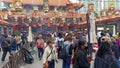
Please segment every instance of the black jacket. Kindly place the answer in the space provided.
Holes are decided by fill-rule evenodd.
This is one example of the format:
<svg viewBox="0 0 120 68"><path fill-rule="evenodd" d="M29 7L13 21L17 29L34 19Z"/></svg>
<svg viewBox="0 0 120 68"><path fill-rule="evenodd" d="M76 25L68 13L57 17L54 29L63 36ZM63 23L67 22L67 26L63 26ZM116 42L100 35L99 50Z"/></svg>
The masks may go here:
<svg viewBox="0 0 120 68"><path fill-rule="evenodd" d="M80 50L79 49L78 54L74 59L73 68L90 68L90 64L87 59L87 54L85 50Z"/></svg>
<svg viewBox="0 0 120 68"><path fill-rule="evenodd" d="M101 57L96 56L94 63L94 68L119 68L116 61L114 61L112 55L106 54Z"/></svg>
<svg viewBox="0 0 120 68"><path fill-rule="evenodd" d="M119 59L120 54L119 56L120 53L119 52L119 47L117 45L113 45L111 46L112 52L116 53L115 54L115 57L118 61Z"/></svg>

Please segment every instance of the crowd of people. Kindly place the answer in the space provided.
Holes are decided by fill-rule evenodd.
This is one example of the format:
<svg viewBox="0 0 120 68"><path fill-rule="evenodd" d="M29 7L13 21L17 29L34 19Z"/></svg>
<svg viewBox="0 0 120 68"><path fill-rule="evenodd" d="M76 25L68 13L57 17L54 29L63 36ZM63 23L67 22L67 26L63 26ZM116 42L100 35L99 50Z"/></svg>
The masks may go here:
<svg viewBox="0 0 120 68"><path fill-rule="evenodd" d="M90 68L92 59L93 59L92 55L90 55L90 51L92 51L88 49L90 48L87 43L88 43L86 37L84 37L85 35L80 36L79 34L79 36L75 34L71 33L64 34L60 33L59 33L57 38L56 41L51 40L51 43L50 47L48 43L47 45L49 46L46 46L51 48L51 50L47 48L46 47L43 55L43 62L45 65L45 61L49 61L48 64L48 68L55 68L54 65L55 67L55 60L56 62L60 59L64 60L63 61L62 68L70 68L71 57L72 58L73 58L72 60L73 68ZM93 60L94 62L94 68L119 68L119 64L118 63L120 55L120 34L116 35L117 36L112 36L112 35L106 32L101 32L101 36L97 38L98 42L98 50L96 53L95 60ZM45 59L47 58L46 54L48 54L49 60ZM92 45L97 44L97 43L93 43L89 44ZM52 49L51 45L53 44L54 44L53 46L53 50ZM54 54L50 53L53 51L55 53ZM65 52L64 49L64 48L66 49L66 53ZM49 58L49 54L51 54L50 56ZM52 57L51 59L50 61L50 57ZM64 55L64 53L66 54L66 55ZM54 58L52 56L53 54ZM91 59L89 58L90 56L91 58ZM56 51L57 49L57 53ZM50 51L47 51L48 50ZM67 54L67 57L66 56ZM52 67L51 66L52 64Z"/></svg>
<svg viewBox="0 0 120 68"><path fill-rule="evenodd" d="M98 47L99 47L95 57L95 59L94 61L92 55L93 51L91 52L91 47L89 47L87 40L88 39L84 36L86 36L85 34L79 35L69 32L71 33L58 33L57 36L54 37L50 36L47 41L46 45L42 45L42 49L43 48L41 52L41 55L43 55L43 66L47 65L46 64L46 61L48 61L48 68L55 68L55 62L59 63L58 62L60 58L61 59L63 60L62 68L70 68L71 57L72 58L73 58L72 60L73 68L90 68L91 64L92 59L94 62L94 68L119 68L118 61L119 61L120 53L120 49L119 45L120 41L119 42L120 38L120 35L119 34L115 36L113 36L110 34L106 32L101 32L101 36L99 37L97 37L98 42ZM90 43L90 45L92 45L97 44L97 43ZM42 41L41 43L43 43ZM44 50L44 54L43 52ZM90 58L91 56L91 60Z"/></svg>
<svg viewBox="0 0 120 68"><path fill-rule="evenodd" d="M31 47L36 47L38 52L38 56L39 60L43 60L43 67L45 68L47 63L48 65L48 67L46 68L55 68L55 63L59 63L59 60L63 60L62 64L62 68L70 68L71 60L72 62L72 68L90 68L92 59L94 62L94 68L119 68L119 64L118 63L120 55L120 32L118 35L114 36L113 36L106 32L101 32L100 35L102 36L97 37L98 43L91 43L90 45L98 44L98 51L96 53L95 59L94 61L91 53L94 53L90 50L91 48L89 45L87 41L86 34L82 34L70 32L56 32L54 33L48 33L50 34L45 36L47 36L46 40L45 38L43 38L42 34L38 34L38 35L34 37L34 45ZM9 37L6 35L2 35L1 38L1 46L3 53L1 60L2 61L4 61L7 53L8 52L12 55L14 55L18 49L19 50L27 41L27 39L26 35L18 36L12 35ZM91 59L89 58L90 56L91 58Z"/></svg>
<svg viewBox="0 0 120 68"><path fill-rule="evenodd" d="M18 50L20 50L22 47L27 41L27 38L24 33L22 36L18 35L13 35L15 34L11 35L7 36L9 35L4 35L4 34L0 36L0 42L2 54L1 62L4 62L7 54L9 52L10 55L14 56Z"/></svg>

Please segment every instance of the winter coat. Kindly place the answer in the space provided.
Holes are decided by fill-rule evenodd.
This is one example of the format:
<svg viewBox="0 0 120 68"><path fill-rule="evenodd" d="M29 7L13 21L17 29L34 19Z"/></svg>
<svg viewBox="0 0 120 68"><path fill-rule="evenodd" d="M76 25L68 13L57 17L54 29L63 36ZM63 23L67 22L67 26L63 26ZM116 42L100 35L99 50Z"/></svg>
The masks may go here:
<svg viewBox="0 0 120 68"><path fill-rule="evenodd" d="M90 64L87 59L87 55L85 50L80 50L79 49L78 54L74 59L73 68L90 68Z"/></svg>
<svg viewBox="0 0 120 68"><path fill-rule="evenodd" d="M2 37L1 40L1 46L2 48L10 46L10 40L11 39Z"/></svg>
<svg viewBox="0 0 120 68"><path fill-rule="evenodd" d="M94 68L119 68L116 61L115 62L112 56L113 55L106 54L101 57L96 56L94 63Z"/></svg>
<svg viewBox="0 0 120 68"><path fill-rule="evenodd" d="M119 47L117 45L112 45L111 47L113 53L114 51L114 55L117 60L118 60L120 55L118 54L120 54L119 51Z"/></svg>

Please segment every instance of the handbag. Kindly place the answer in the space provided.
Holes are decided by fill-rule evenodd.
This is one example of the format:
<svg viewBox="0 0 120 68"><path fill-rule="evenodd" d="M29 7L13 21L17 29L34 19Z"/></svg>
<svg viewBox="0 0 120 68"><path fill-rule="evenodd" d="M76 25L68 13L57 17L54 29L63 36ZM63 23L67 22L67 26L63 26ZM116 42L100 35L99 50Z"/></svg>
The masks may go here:
<svg viewBox="0 0 120 68"><path fill-rule="evenodd" d="M48 68L48 61L46 60L45 65L44 63L43 68ZM53 48L52 47L51 53L48 55L46 59L49 59L48 58L52 53Z"/></svg>

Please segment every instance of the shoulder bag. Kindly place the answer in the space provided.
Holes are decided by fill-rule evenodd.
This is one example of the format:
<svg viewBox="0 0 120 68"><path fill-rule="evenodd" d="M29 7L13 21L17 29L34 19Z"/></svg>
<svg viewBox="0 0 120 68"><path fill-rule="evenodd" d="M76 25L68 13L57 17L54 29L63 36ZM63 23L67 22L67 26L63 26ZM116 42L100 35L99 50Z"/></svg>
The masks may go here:
<svg viewBox="0 0 120 68"><path fill-rule="evenodd" d="M48 57L52 54L53 47L49 55L47 56L45 64L44 63L43 68L48 68L48 59L47 61Z"/></svg>

